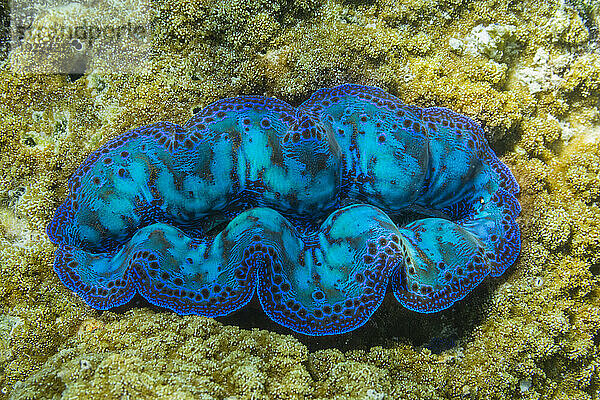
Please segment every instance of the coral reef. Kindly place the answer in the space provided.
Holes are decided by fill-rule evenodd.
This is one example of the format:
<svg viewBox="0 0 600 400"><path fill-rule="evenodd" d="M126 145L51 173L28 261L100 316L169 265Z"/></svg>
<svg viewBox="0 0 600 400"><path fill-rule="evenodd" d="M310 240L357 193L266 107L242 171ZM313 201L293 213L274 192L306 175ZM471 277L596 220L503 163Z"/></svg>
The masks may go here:
<svg viewBox="0 0 600 400"><path fill-rule="evenodd" d="M112 67L94 45L86 42L86 57L78 57L78 43L32 31L22 39L33 46L15 47L0 68L0 262L2 314L0 318L0 394L8 398L79 398L91 393L106 398L214 398L441 399L456 398L599 399L600 259L600 172L599 63L588 22L597 19L597 7L587 0L579 12L562 2L429 0L313 1L192 0L137 4L149 22L145 35L149 50L137 66ZM67 198L67 179L91 151L127 130L151 121L169 120L181 124L212 100L243 94L267 94L297 105L316 89L348 82L381 86L409 104L447 106L482 123L493 148L511 168L521 186L523 249L520 257L502 278L482 284L466 299L445 311L425 316L407 311L387 301L363 328L335 339L311 340L274 327L250 309L218 322L201 317L181 317L138 301L134 309L103 312L92 310L61 284L52 270L53 247L43 232L57 205ZM507 38L511 50L494 59L489 53L458 51L450 39L468 39L475 27L514 26ZM33 30L42 30L51 22L63 28L79 22L77 15L104 13L108 21L121 2L86 4L99 10L50 10L40 15ZM28 52L40 42L72 45L76 59L61 56L41 58ZM31 74L32 61L50 69L58 61L64 74ZM546 55L552 65L545 69L540 62Z"/></svg>

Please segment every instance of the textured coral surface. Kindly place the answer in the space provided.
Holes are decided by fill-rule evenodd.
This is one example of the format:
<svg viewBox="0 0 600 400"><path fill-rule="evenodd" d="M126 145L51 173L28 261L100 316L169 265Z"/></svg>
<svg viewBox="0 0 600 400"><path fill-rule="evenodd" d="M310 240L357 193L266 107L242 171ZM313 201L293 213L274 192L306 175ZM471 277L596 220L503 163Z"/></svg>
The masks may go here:
<svg viewBox="0 0 600 400"><path fill-rule="evenodd" d="M15 398L88 397L123 398L202 398L443 399L460 398L599 399L599 363L600 185L600 57L595 49L597 9L584 1L574 7L551 2L423 0L391 1L194 1L137 3L110 2L54 8L39 15L21 40L27 45L14 47L0 69L0 300L0 389L3 396ZM461 302L440 313L424 315L407 311L388 299L365 326L349 334L315 339L292 335L268 321L255 304L218 321L196 316L181 317L134 298L135 307L103 312L92 310L61 284L52 269L54 247L43 230L68 192L66 181L91 151L129 129L154 121L167 120L181 124L213 100L246 94L272 95L296 106L317 89L348 82L380 86L409 104L449 107L481 123L494 150L512 170L521 186L523 248L519 260L500 278L485 282ZM120 7L127 7L134 24L147 23L144 58L126 51L132 47L108 41L95 46L56 33L56 27L123 22Z"/></svg>

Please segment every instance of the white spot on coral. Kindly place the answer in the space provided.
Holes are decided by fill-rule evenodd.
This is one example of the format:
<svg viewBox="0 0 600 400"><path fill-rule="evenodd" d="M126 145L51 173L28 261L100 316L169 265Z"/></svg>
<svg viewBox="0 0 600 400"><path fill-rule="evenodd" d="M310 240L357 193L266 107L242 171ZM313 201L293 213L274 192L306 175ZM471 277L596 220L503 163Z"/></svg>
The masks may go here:
<svg viewBox="0 0 600 400"><path fill-rule="evenodd" d="M385 394L384 393L380 393L373 389L368 389L366 393L365 400L382 400L385 398Z"/></svg>
<svg viewBox="0 0 600 400"><path fill-rule="evenodd" d="M487 26L483 25L479 25L473 28L470 34L462 40L453 38L449 40L449 44L452 49L457 51L462 50L466 53L475 55L482 54L499 62L505 56L510 56L517 53L516 32L516 27L512 25L491 24Z"/></svg>
<svg viewBox="0 0 600 400"><path fill-rule="evenodd" d="M559 120L558 123L561 129L561 140L566 144L570 141L573 136L574 138L575 132L573 128L572 128L570 123L566 121L563 121ZM549 118L551 117L549 114Z"/></svg>
<svg viewBox="0 0 600 400"><path fill-rule="evenodd" d="M452 50L458 52L462 52L463 48L464 48L464 44L462 40L455 38L450 38L448 42L449 45Z"/></svg>
<svg viewBox="0 0 600 400"><path fill-rule="evenodd" d="M530 93L534 94L539 92L556 89L563 79L563 74L573 59L571 54L563 54L551 57L549 51L542 47L539 47L535 54L531 66L525 66L517 67L514 74L514 78L528 87Z"/></svg>
<svg viewBox="0 0 600 400"><path fill-rule="evenodd" d="M529 378L525 378L527 379L523 379L519 382L519 386L522 393L526 392L530 389L532 385L532 380Z"/></svg>

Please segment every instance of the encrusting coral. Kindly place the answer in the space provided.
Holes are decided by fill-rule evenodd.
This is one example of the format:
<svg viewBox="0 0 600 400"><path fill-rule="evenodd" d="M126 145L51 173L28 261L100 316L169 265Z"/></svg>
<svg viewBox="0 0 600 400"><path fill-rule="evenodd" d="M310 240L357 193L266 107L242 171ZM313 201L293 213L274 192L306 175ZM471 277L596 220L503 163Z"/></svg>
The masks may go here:
<svg viewBox="0 0 600 400"><path fill-rule="evenodd" d="M106 398L210 398L435 399L461 398L592 399L599 397L598 355L600 320L598 281L600 258L598 71L598 56L590 49L588 25L596 22L559 2L469 2L449 0L365 1L197 1L144 4L151 27L145 34L150 48L137 73L117 73L95 47L85 47L86 57L36 59L26 46L14 48L0 71L0 255L2 314L0 321L0 391L10 398L79 398L89 393ZM66 180L91 151L127 130L152 121L167 120L182 123L213 100L244 94L272 95L296 105L316 89L349 82L382 87L408 104L449 107L482 123L492 146L514 173L521 187L523 249L517 262L502 278L482 284L471 296L448 310L425 316L405 311L388 300L363 328L335 339L310 340L270 325L250 310L218 322L201 317L181 317L139 301L132 309L103 312L92 310L60 284L52 269L53 249L43 229L67 194ZM469 41L474 28L487 29L494 24L509 28L501 55L492 51L460 51L450 39ZM97 10L76 9L45 12L33 27L40 30L48 20L64 27ZM26 74L32 60L49 71L53 60L60 60L64 75ZM547 54L554 64L546 71L534 62ZM100 6L108 19L116 2ZM34 32L23 40L49 37ZM550 75L552 84L534 84ZM76 53L79 44L68 42Z"/></svg>

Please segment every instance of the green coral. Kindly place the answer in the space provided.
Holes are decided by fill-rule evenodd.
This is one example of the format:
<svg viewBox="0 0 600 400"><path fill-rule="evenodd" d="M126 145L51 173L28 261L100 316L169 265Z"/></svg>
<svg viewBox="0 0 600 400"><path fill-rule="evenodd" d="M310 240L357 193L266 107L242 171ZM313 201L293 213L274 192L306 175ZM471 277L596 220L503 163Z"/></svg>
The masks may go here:
<svg viewBox="0 0 600 400"><path fill-rule="evenodd" d="M566 77L563 85L563 89L579 97L585 98L591 95L597 96L600 88L600 56L596 54L586 54L577 58Z"/></svg>
<svg viewBox="0 0 600 400"><path fill-rule="evenodd" d="M63 349L49 359L45 367L33 375L26 384L17 385L14 397L43 398L50 397L58 388L66 398L153 398L212 399L223 398L232 393L237 393L240 398L274 398L285 399L302 398L310 392L310 376L303 365L308 355L306 348L289 336L274 336L266 331L244 331L232 326L226 327L210 319L199 317L181 317L171 314L158 314L143 310L134 310L122 317L107 313L90 329L81 329ZM115 370L120 375L119 382L114 381ZM147 360L154 360L150 368Z"/></svg>
<svg viewBox="0 0 600 400"><path fill-rule="evenodd" d="M131 20L146 24L146 60L120 58L116 66L100 49L114 55L124 48L103 42L74 51L68 36L48 36L46 22L69 28L89 17L98 23L119 15L118 2L92 3L46 12L23 39L33 47L54 46L57 52L41 59L24 47L15 47L0 72L0 256L2 311L0 317L0 393L13 398L87 398L376 399L520 398L591 399L600 397L599 359L600 301L597 278L600 274L600 171L599 64L597 54L587 52L589 34L575 10L556 2L513 1L469 2L454 0L300 1L195 0L139 3ZM350 335L312 339L283 335L256 310L249 308L221 322L195 316L185 317L137 306L123 313L93 311L62 285L52 271L53 249L43 231L55 208L67 196L67 179L92 149L131 128L162 119L183 123L199 108L216 99L243 94L271 94L297 105L317 88L348 82L379 85L411 104L447 106L481 121L495 150L503 155L521 184L523 250L518 261L502 278L485 284L449 310L431 315L414 314L386 301L366 326ZM470 53L455 46L478 26L510 27L500 58L488 51ZM536 55L548 55L552 84L541 84L533 92L514 70L529 68L532 74L548 72L535 63ZM31 75L34 65L46 71L65 70L73 75Z"/></svg>

